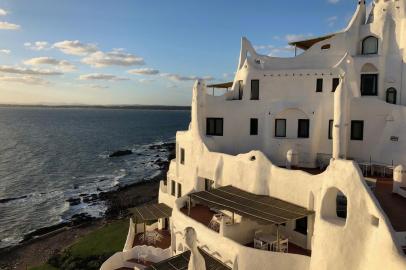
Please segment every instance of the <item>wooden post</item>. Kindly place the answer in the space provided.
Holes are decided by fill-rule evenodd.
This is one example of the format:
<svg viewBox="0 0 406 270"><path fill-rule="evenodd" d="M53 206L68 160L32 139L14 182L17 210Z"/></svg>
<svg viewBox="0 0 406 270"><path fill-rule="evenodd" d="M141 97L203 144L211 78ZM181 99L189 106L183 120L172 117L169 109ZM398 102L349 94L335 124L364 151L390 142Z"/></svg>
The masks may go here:
<svg viewBox="0 0 406 270"><path fill-rule="evenodd" d="M280 237L279 228L279 224L277 224L277 252L280 252Z"/></svg>
<svg viewBox="0 0 406 270"><path fill-rule="evenodd" d="M232 224L234 224L234 212L232 212Z"/></svg>

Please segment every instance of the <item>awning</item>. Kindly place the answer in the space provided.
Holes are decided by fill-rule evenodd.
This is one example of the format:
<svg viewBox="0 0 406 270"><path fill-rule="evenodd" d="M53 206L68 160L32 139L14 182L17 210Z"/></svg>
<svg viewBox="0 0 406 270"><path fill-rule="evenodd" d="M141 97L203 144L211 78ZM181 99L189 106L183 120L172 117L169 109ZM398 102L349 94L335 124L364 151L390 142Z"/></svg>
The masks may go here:
<svg viewBox="0 0 406 270"><path fill-rule="evenodd" d="M215 84L207 85L208 88L216 88L227 89L232 87L233 83L234 82L227 82L225 83Z"/></svg>
<svg viewBox="0 0 406 270"><path fill-rule="evenodd" d="M260 195L256 195L236 188L232 186L225 186L209 191L205 191L194 193L189 195L191 199L209 207L221 210L227 210L255 221L261 224L274 224L278 225L286 223L288 221L300 219L308 216L314 214L314 212L300 206L272 197Z"/></svg>
<svg viewBox="0 0 406 270"><path fill-rule="evenodd" d="M141 206L129 209L128 211L131 213L134 218L134 222L137 224L142 223L144 223L148 221L152 221L157 220L161 218L167 218L171 216L172 214L172 208L168 207L166 204L162 203L158 204L153 204Z"/></svg>
<svg viewBox="0 0 406 270"><path fill-rule="evenodd" d="M319 37L309 39L305 40L290 42L289 45L294 46L301 49L306 50L313 46L315 44L319 42L330 38L334 36L336 34L329 34L331 35L327 35Z"/></svg>
<svg viewBox="0 0 406 270"><path fill-rule="evenodd" d="M154 264L145 269L147 270L187 270L190 258L191 251L186 251L186 252L155 264ZM207 253L199 248L200 253L202 254L205 260L207 270L231 270L231 268L224 264Z"/></svg>

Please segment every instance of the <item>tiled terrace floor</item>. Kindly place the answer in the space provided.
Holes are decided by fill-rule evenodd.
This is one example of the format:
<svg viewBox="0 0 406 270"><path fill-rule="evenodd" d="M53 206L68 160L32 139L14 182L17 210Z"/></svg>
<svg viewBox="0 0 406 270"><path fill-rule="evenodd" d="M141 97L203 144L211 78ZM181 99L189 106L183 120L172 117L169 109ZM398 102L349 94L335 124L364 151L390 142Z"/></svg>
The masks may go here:
<svg viewBox="0 0 406 270"><path fill-rule="evenodd" d="M158 230L156 231L162 235L162 239L151 246L157 247L163 249L170 247L171 243L171 236L169 231L163 230ZM135 240L133 246L145 245L149 245L140 239L143 234L144 233L140 233L135 236Z"/></svg>

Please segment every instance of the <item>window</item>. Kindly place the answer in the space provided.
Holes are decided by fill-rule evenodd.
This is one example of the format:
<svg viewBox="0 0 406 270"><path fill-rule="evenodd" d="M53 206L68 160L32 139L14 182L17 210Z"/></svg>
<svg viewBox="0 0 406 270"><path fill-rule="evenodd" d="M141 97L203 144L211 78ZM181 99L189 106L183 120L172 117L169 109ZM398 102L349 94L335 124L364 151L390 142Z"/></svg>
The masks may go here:
<svg viewBox="0 0 406 270"><path fill-rule="evenodd" d="M275 137L286 137L286 119L275 119Z"/></svg>
<svg viewBox="0 0 406 270"><path fill-rule="evenodd" d="M298 122L298 138L309 138L309 130L310 120L308 119L299 119Z"/></svg>
<svg viewBox="0 0 406 270"><path fill-rule="evenodd" d="M308 223L307 217L303 217L305 218L298 219L296 220L295 225L295 231L300 233L304 235L307 235L307 221Z"/></svg>
<svg viewBox="0 0 406 270"><path fill-rule="evenodd" d="M378 74L361 74L361 95L364 96L377 96L378 94Z"/></svg>
<svg viewBox="0 0 406 270"><path fill-rule="evenodd" d="M180 183L178 183L177 186L177 198L180 198L182 195L182 187Z"/></svg>
<svg viewBox="0 0 406 270"><path fill-rule="evenodd" d="M180 150L180 162L181 164L185 164L185 150L186 149L182 148Z"/></svg>
<svg viewBox="0 0 406 270"><path fill-rule="evenodd" d="M173 179L171 182L171 195L174 196L175 196L175 193L176 183Z"/></svg>
<svg viewBox="0 0 406 270"><path fill-rule="evenodd" d="M328 135L328 139L331 140L333 136L332 137L333 127L334 120L329 120Z"/></svg>
<svg viewBox="0 0 406 270"><path fill-rule="evenodd" d="M336 211L337 217L341 218L346 219L347 215L347 197L342 194L337 194L336 201Z"/></svg>
<svg viewBox="0 0 406 270"><path fill-rule="evenodd" d="M250 121L250 135L258 135L258 119L254 118L251 118Z"/></svg>
<svg viewBox="0 0 406 270"><path fill-rule="evenodd" d="M242 100L243 96L243 92L244 88L243 81L241 80L239 81L238 82L238 100Z"/></svg>
<svg viewBox="0 0 406 270"><path fill-rule="evenodd" d="M342 227L346 225L347 211L347 204L348 200L344 193L338 189L334 187L330 187L326 192L322 200L322 206L320 212L321 218L329 222Z"/></svg>
<svg viewBox="0 0 406 270"><path fill-rule="evenodd" d="M376 37L370 36L368 37L366 37L362 42L362 54L364 55L377 54L378 52L378 40Z"/></svg>
<svg viewBox="0 0 406 270"><path fill-rule="evenodd" d="M205 179L205 191L209 191L213 189L214 187L214 181L213 181L209 179Z"/></svg>
<svg viewBox="0 0 406 270"><path fill-rule="evenodd" d="M213 136L223 136L223 118L207 118L206 125L206 135Z"/></svg>
<svg viewBox="0 0 406 270"><path fill-rule="evenodd" d="M327 50L328 50L332 47L331 46L330 44L326 44L322 46L321 49L322 51Z"/></svg>
<svg viewBox="0 0 406 270"><path fill-rule="evenodd" d="M251 100L259 100L259 80L251 80Z"/></svg>
<svg viewBox="0 0 406 270"><path fill-rule="evenodd" d="M317 79L316 86L316 92L322 92L323 90L323 79Z"/></svg>
<svg viewBox="0 0 406 270"><path fill-rule="evenodd" d="M364 125L364 121L358 120L353 120L355 121L351 121L351 140L363 140L363 133Z"/></svg>
<svg viewBox="0 0 406 270"><path fill-rule="evenodd" d="M392 104L396 104L397 98L397 92L395 88L389 88L386 92L386 102Z"/></svg>
<svg viewBox="0 0 406 270"><path fill-rule="evenodd" d="M332 92L335 92L340 82L339 78L333 78L332 83Z"/></svg>

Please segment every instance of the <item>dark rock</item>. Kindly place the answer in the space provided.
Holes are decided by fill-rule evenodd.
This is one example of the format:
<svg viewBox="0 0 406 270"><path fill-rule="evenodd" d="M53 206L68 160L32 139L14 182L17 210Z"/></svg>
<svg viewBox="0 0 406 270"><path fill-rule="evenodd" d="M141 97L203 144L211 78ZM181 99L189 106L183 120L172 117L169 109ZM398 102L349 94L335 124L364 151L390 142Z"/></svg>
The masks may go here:
<svg viewBox="0 0 406 270"><path fill-rule="evenodd" d="M134 153L130 150L121 150L117 151L109 155L109 157L119 157L133 154Z"/></svg>
<svg viewBox="0 0 406 270"><path fill-rule="evenodd" d="M71 225L74 226L91 221L95 219L95 218L86 213L82 213L80 214L76 214L71 217Z"/></svg>
<svg viewBox="0 0 406 270"><path fill-rule="evenodd" d="M70 206L72 206L77 205L81 203L81 199L79 198L70 198L65 201L69 202Z"/></svg>
<svg viewBox="0 0 406 270"><path fill-rule="evenodd" d="M10 198L0 199L0 203L5 203L16 200L27 198L27 196L21 196L19 197L14 197Z"/></svg>

